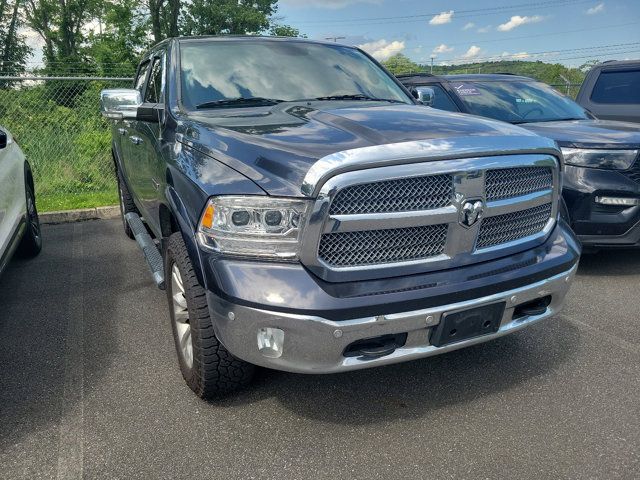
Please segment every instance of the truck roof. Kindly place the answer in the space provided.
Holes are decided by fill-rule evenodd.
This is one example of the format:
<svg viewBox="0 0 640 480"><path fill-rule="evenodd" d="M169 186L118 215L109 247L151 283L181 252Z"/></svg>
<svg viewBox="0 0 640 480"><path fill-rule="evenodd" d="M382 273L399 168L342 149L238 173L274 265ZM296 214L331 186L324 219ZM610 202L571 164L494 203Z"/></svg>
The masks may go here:
<svg viewBox="0 0 640 480"><path fill-rule="evenodd" d="M533 78L505 73L497 73L493 74L462 74L442 75L420 74L408 74L398 75L397 78L402 82L412 84L444 82L477 81L507 81L530 82L537 81Z"/></svg>

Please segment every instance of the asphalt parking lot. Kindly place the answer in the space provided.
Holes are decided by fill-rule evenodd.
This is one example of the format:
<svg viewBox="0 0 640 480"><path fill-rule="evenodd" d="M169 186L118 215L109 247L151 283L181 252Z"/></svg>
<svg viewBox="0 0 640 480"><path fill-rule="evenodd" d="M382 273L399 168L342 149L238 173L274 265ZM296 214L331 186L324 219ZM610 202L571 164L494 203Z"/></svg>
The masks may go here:
<svg viewBox="0 0 640 480"><path fill-rule="evenodd" d="M194 397L182 380L177 365L164 293L155 288L135 243L124 236L119 220L105 220L44 227L45 251L33 261L14 260L0 280L0 478L26 478L257 478L272 479L352 478L365 479L416 478L638 478L640 441L640 252L610 252L584 258L564 312L556 318L496 341L437 357L384 368L330 376L307 376L262 370L252 388L234 397L209 404Z"/></svg>

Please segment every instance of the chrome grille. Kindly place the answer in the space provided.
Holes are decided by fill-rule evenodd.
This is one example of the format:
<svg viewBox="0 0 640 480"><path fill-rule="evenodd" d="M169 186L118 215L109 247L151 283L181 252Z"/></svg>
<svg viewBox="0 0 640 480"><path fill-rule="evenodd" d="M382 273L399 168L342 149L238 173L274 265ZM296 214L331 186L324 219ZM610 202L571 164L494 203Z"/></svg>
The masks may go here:
<svg viewBox="0 0 640 480"><path fill-rule="evenodd" d="M335 215L378 213L424 210L440 208L450 204L453 196L453 179L451 175L433 175L376 182L349 186L338 193L331 205L330 214Z"/></svg>
<svg viewBox="0 0 640 480"><path fill-rule="evenodd" d="M520 168L510 168L490 170L486 171L486 191L487 201L500 200L524 195L545 190L549 190L553 188L553 171L548 167L522 167Z"/></svg>
<svg viewBox="0 0 640 480"><path fill-rule="evenodd" d="M329 265L335 267L350 267L417 260L429 258L443 253L447 235L447 224L379 230L358 231L322 234L319 249L319 258Z"/></svg>
<svg viewBox="0 0 640 480"><path fill-rule="evenodd" d="M552 204L549 203L531 208L483 219L480 228L476 244L476 248L485 248L494 246L521 239L533 235L542 231L546 225L552 213Z"/></svg>

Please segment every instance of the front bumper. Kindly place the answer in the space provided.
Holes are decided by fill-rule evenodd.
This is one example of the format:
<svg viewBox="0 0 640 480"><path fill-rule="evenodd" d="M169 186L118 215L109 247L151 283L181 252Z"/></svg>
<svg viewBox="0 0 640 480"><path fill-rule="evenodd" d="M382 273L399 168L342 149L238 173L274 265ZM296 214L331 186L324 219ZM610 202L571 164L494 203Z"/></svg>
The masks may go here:
<svg viewBox="0 0 640 480"><path fill-rule="evenodd" d="M298 373L332 373L391 364L431 356L487 341L515 331L554 315L561 308L578 264L568 270L526 286L478 298L415 311L365 317L342 321L329 320L320 316L299 315L260 309L234 304L209 292L208 301L215 331L218 338L233 355L255 365ZM439 347L431 345L429 340L432 329L439 323L444 313L459 311L499 302L506 302L506 308L497 332ZM381 357L359 356L344 356L347 347L357 341L385 335L407 333L406 342L391 353ZM278 328L285 332L282 355L278 358L268 358L258 351L257 333L263 328ZM513 318L516 307L544 297L550 297L550 302L543 313Z"/></svg>
<svg viewBox="0 0 640 480"><path fill-rule="evenodd" d="M583 245L594 247L640 247L640 206L623 207L602 205L595 202L597 196L633 198L640 198L640 172L635 172L638 167L629 171L622 171L577 167L566 165L564 172L564 180L563 197L567 205L572 227Z"/></svg>

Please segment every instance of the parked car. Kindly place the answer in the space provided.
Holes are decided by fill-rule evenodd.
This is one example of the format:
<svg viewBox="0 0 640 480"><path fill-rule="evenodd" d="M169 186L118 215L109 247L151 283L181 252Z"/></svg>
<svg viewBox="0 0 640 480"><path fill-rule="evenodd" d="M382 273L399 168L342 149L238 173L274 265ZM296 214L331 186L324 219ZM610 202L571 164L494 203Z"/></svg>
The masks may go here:
<svg viewBox="0 0 640 480"><path fill-rule="evenodd" d="M42 240L35 200L35 190L30 166L17 143L6 129L0 127L0 274L2 272L15 252L26 257L36 256L40 252L42 245Z"/></svg>
<svg viewBox="0 0 640 480"><path fill-rule="evenodd" d="M552 141L503 123L419 107L406 89L364 52L356 48L299 39L248 37L175 38L159 44L142 58L133 90L104 90L101 95L103 115L113 120L113 145L125 231L136 238L142 248L157 284L166 290L181 371L190 388L203 398L236 389L250 380L255 365L300 373L329 373L384 365L433 355L489 340L532 324L557 313L573 277L580 252L579 243L558 214L561 153Z"/></svg>
<svg viewBox="0 0 640 480"><path fill-rule="evenodd" d="M578 103L597 117L601 119L627 121L640 123L640 60L632 61L610 61L594 66L587 74L576 99Z"/></svg>
<svg viewBox="0 0 640 480"><path fill-rule="evenodd" d="M446 110L477 115L516 124L540 135L556 140L564 153L565 166L564 171L563 196L566 206L565 216L585 246L592 250L604 247L640 247L640 125L627 122L598 120L586 110L548 85L526 77L501 74L487 75L464 75L433 76L427 75L401 76L400 80L416 94L424 97L427 104Z"/></svg>

